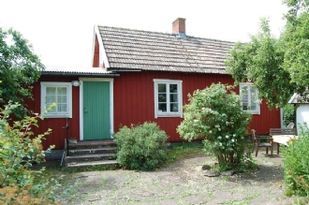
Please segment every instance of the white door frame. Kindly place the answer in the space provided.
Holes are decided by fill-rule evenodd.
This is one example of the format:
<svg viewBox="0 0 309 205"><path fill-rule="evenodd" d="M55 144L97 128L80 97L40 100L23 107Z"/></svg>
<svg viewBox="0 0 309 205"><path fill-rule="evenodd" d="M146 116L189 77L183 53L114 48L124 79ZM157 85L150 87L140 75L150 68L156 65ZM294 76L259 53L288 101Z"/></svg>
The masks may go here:
<svg viewBox="0 0 309 205"><path fill-rule="evenodd" d="M83 104L84 106L83 99L83 82L88 81L96 81L94 82L100 81L109 82L110 88L110 131L111 139L113 138L114 130L114 95L113 93L114 89L113 87L114 83L114 79L112 78L79 78L80 85L79 88L79 98L80 104L79 108L80 114L79 116L80 120L80 140L83 141L84 139L83 124L84 120L83 111Z"/></svg>

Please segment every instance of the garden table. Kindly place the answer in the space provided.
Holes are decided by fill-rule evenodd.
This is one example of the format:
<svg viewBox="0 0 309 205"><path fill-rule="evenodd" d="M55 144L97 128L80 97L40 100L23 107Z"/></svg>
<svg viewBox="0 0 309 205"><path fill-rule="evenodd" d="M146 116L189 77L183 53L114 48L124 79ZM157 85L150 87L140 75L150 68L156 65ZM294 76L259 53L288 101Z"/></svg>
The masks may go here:
<svg viewBox="0 0 309 205"><path fill-rule="evenodd" d="M288 146L288 143L292 140L297 139L297 136L295 135L274 135L272 136L273 142L273 143L277 143L277 154L279 154L279 150L280 144L287 146Z"/></svg>

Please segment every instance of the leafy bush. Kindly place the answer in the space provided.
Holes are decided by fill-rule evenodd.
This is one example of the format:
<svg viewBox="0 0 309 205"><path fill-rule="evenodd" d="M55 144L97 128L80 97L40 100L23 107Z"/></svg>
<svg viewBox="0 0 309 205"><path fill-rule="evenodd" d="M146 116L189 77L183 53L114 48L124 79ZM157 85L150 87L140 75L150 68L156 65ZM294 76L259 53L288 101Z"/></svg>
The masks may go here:
<svg viewBox="0 0 309 205"><path fill-rule="evenodd" d="M184 109L184 120L177 129L182 138L190 141L196 139L205 139L204 145L205 149L209 151L217 157L221 169L229 169L238 165L242 162L244 155L246 142L245 135L248 124L250 118L248 114L242 111L239 98L236 94L232 92L231 87L220 84L212 84L210 87L203 90L198 90L194 92L193 96L189 96L189 104L186 105Z"/></svg>
<svg viewBox="0 0 309 205"><path fill-rule="evenodd" d="M295 109L294 105L290 104L288 104L284 106L283 109L283 120L286 127L290 122L294 122L295 123L296 116L295 115Z"/></svg>
<svg viewBox="0 0 309 205"><path fill-rule="evenodd" d="M40 199L42 203L49 199L50 195L48 194L51 189L47 189L49 182L42 177L43 170L37 171L33 171L30 169L34 163L41 163L44 159L44 152L42 149L42 140L51 131L35 136L32 130L34 126L37 126L37 116L31 117L27 116L18 121L11 121L10 117L12 110L19 106L18 104L9 104L2 110L0 110L0 191L0 203L2 202L6 204L15 204L24 197L25 201L32 200L34 201L29 204L35 204Z"/></svg>
<svg viewBox="0 0 309 205"><path fill-rule="evenodd" d="M166 144L167 136L165 132L161 130L155 123L149 123L145 122L144 124L130 127L125 126L120 129L115 135L116 142L118 147L117 160L120 164L126 168L130 169L143 170L153 170L161 164L166 160Z"/></svg>
<svg viewBox="0 0 309 205"><path fill-rule="evenodd" d="M287 148L283 150L284 172L284 178L288 196L289 195L309 196L309 138L309 130L305 130L307 131L303 131L298 140L293 141Z"/></svg>

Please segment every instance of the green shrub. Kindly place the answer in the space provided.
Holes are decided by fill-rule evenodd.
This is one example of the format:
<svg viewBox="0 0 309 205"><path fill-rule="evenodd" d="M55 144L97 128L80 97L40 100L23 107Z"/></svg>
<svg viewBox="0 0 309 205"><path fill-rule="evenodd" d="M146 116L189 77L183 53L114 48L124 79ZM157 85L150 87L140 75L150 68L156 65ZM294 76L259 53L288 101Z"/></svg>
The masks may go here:
<svg viewBox="0 0 309 205"><path fill-rule="evenodd" d="M42 141L49 131L45 133L35 136L32 129L37 126L37 116L32 116L34 117L27 116L20 120L11 121L10 117L14 109L20 105L17 104L8 104L2 111L0 108L0 203L9 204L40 204L39 202L44 203L52 198L53 187L49 186L51 182L42 177L43 170L35 171L31 170L32 164L42 162L44 159L44 153L42 145Z"/></svg>
<svg viewBox="0 0 309 205"><path fill-rule="evenodd" d="M286 127L290 122L294 122L295 123L296 116L295 115L295 109L294 105L290 104L288 104L284 106L283 109L283 120Z"/></svg>
<svg viewBox="0 0 309 205"><path fill-rule="evenodd" d="M250 116L241 109L239 97L234 93L232 92L232 88L221 84L212 84L211 86L203 90L198 90L194 92L193 96L189 96L189 104L186 105L184 109L184 119L177 130L182 138L190 141L196 139L205 139L204 145L206 150L216 156L221 170L230 169L239 165L244 158L245 146L247 142L244 136L249 122Z"/></svg>
<svg viewBox="0 0 309 205"><path fill-rule="evenodd" d="M309 130L306 130L300 135L298 140L293 141L287 148L283 150L284 172L284 177L286 188L286 192L288 195L292 195L309 196Z"/></svg>
<svg viewBox="0 0 309 205"><path fill-rule="evenodd" d="M166 144L167 136L165 132L161 130L155 123L149 123L145 122L144 124L135 126L131 126L130 128L125 126L120 129L119 132L115 134L115 138L118 148L117 156L117 160L119 164L129 169L142 170L152 170L162 164L166 159Z"/></svg>

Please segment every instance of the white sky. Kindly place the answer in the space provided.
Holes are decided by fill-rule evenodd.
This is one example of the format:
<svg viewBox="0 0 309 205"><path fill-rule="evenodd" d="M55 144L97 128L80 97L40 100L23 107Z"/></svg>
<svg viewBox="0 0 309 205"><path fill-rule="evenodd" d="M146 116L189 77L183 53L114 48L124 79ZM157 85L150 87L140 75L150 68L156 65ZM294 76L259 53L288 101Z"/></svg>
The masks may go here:
<svg viewBox="0 0 309 205"><path fill-rule="evenodd" d="M186 18L186 29L188 35L234 41L248 41L250 38L250 34L255 34L258 30L261 17L268 17L274 35L278 36L284 25L283 16L285 9L280 0L168 0L0 0L0 27L8 28L12 28L22 33L25 38L29 40L34 49L35 53L39 55L42 61L46 66L85 67L90 67L92 58L93 30L94 25L102 25L137 29L162 32L171 32L171 23L178 17Z"/></svg>

